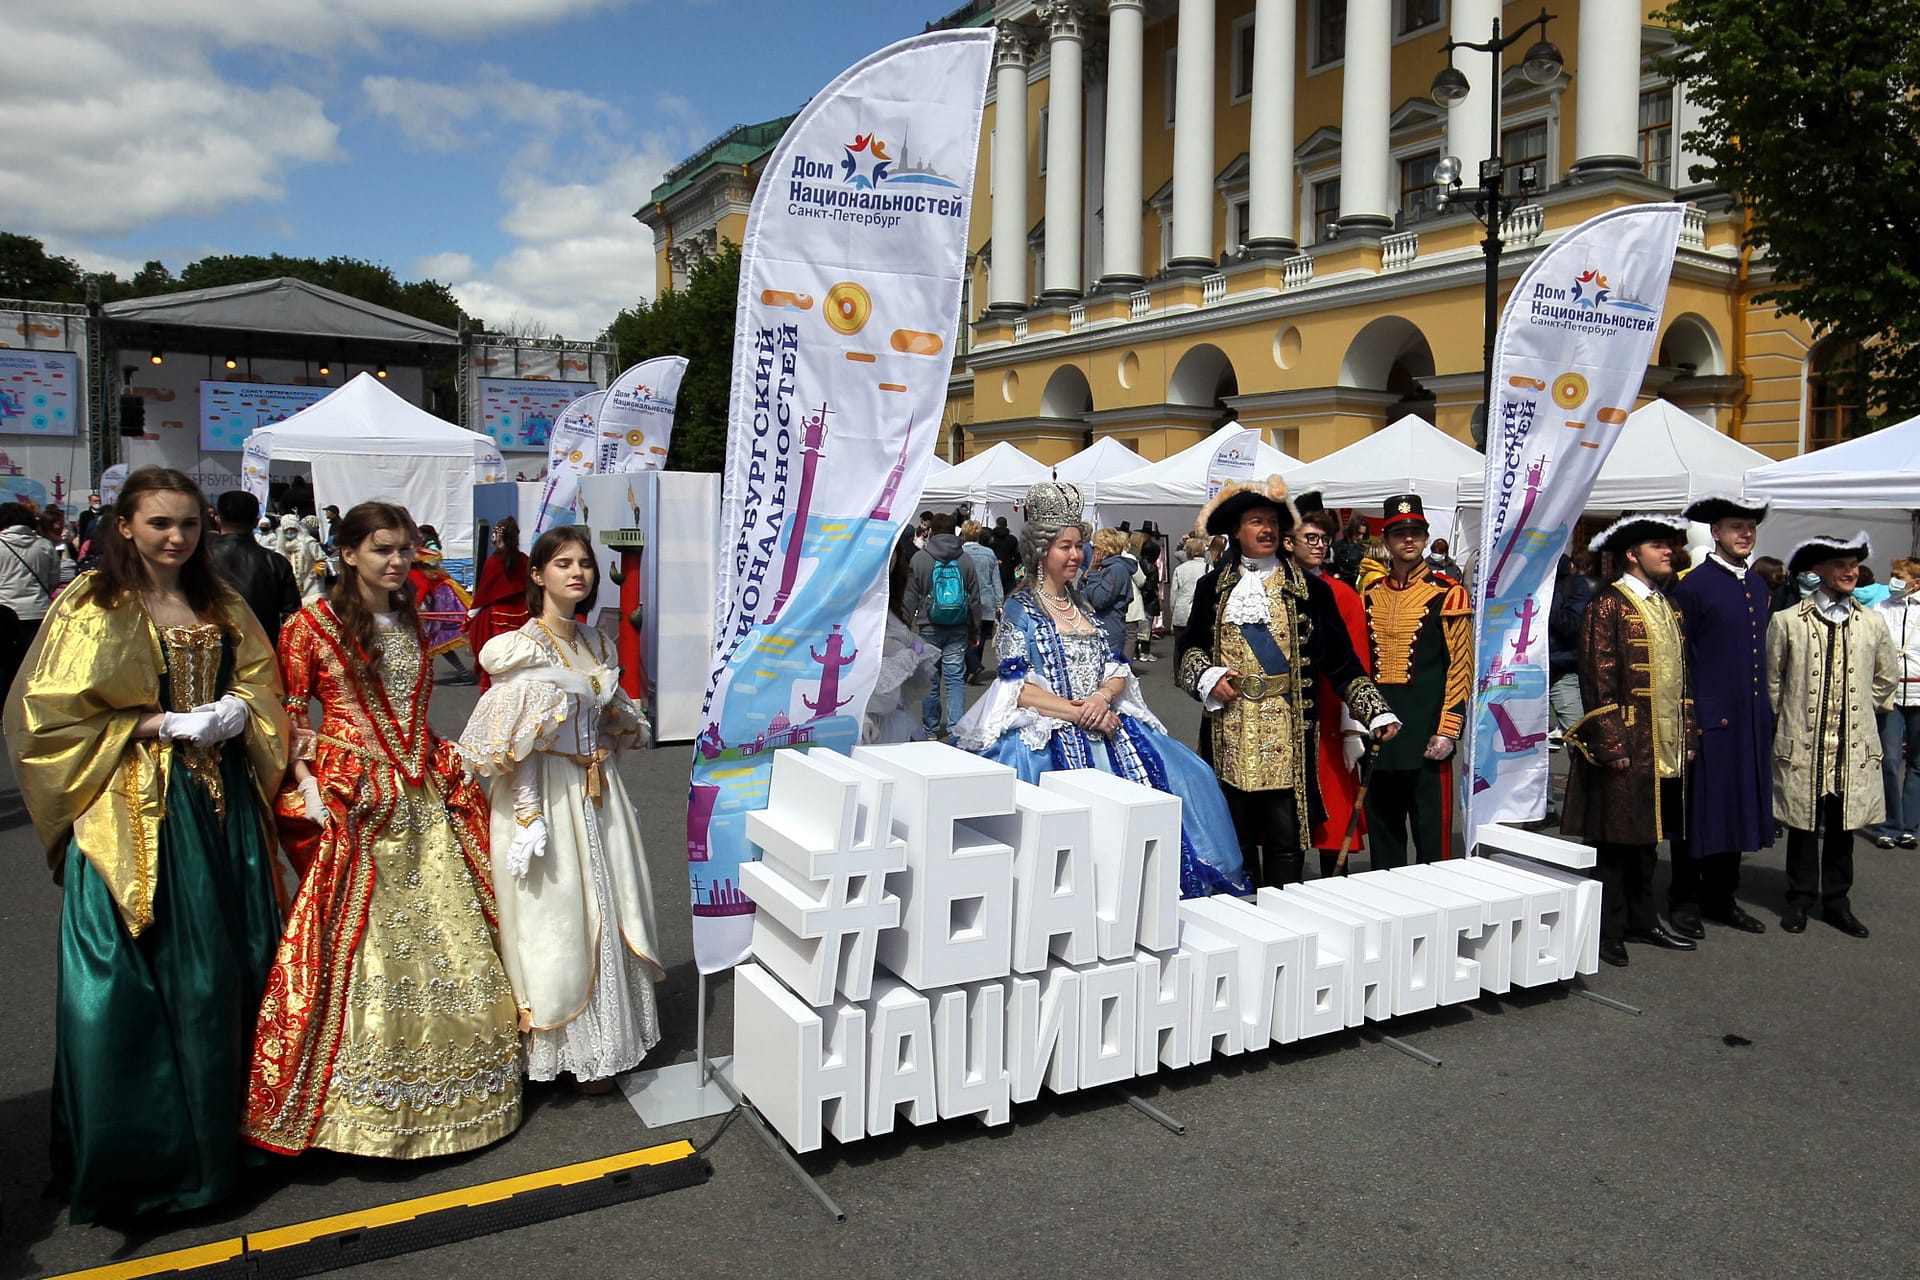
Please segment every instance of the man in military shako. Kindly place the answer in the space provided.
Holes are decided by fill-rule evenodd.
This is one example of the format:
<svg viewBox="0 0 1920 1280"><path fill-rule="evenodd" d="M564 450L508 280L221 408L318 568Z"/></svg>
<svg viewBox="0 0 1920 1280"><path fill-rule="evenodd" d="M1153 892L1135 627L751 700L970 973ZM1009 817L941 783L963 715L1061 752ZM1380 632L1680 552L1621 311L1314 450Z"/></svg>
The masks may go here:
<svg viewBox="0 0 1920 1280"><path fill-rule="evenodd" d="M1665 929L1656 914L1653 887L1659 841L1685 832L1685 772L1694 753L1695 731L1686 675L1684 621L1662 592L1672 579L1675 543L1685 536L1686 520L1660 515L1628 515L1594 537L1589 549L1612 555L1619 577L1594 597L1583 617L1579 669L1585 715L1564 733L1572 750L1563 831L1596 847L1595 877L1602 883L1601 960L1620 967L1628 964L1627 940L1688 952L1697 944Z"/></svg>
<svg viewBox="0 0 1920 1280"><path fill-rule="evenodd" d="M1861 564L1871 553L1864 531L1851 540L1818 536L1799 545L1789 558L1789 574L1816 574L1819 585L1803 600L1770 618L1767 641L1768 691L1776 719L1776 748L1773 754L1774 815L1787 829L1787 905L1780 924L1787 932L1801 933L1816 901L1826 922L1852 937L1865 938L1869 932L1851 910L1854 832L1883 819L1882 754L1875 712L1888 706L1896 686L1897 668L1890 631L1883 621L1853 598Z"/></svg>
<svg viewBox="0 0 1920 1280"><path fill-rule="evenodd" d="M1282 538L1298 523L1283 482L1274 475L1262 485L1230 485L1202 510L1196 530L1230 539L1220 567L1198 581L1187 626L1178 641L1176 681L1205 708L1210 760L1225 792L1248 871L1269 886L1300 881L1306 840L1319 807L1314 736L1313 676L1324 676L1360 722L1380 741L1390 741L1400 723L1361 666L1330 590L1283 551Z"/></svg>
<svg viewBox="0 0 1920 1280"><path fill-rule="evenodd" d="M1383 535L1388 555L1388 574L1365 591L1374 678L1407 731L1397 742L1380 749L1365 802L1373 869L1406 865L1409 828L1417 860L1425 864L1451 856L1453 790L1451 762L1464 725L1474 674L1471 648L1472 606L1464 587L1433 571L1425 556L1429 530L1420 496L1409 494L1387 499L1383 514Z"/></svg>
<svg viewBox="0 0 1920 1280"><path fill-rule="evenodd" d="M1671 839L1672 872L1668 897L1669 920L1674 931L1696 940L1705 936L1703 918L1749 933L1765 932L1765 926L1736 902L1741 854L1771 846L1774 832L1772 784L1774 718L1767 690L1766 651L1770 588L1748 565L1768 503L1715 495L1699 499L1684 511L1688 521L1708 524L1714 545L1703 562L1681 579L1670 598L1682 614L1698 737L1697 754L1687 774L1686 832Z"/></svg>

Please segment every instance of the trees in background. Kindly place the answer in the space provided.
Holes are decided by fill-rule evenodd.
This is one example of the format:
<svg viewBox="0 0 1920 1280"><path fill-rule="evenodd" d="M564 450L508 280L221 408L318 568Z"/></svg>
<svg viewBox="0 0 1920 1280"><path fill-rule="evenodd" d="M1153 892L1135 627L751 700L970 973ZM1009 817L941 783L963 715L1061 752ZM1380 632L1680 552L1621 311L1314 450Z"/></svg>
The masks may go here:
<svg viewBox="0 0 1920 1280"><path fill-rule="evenodd" d="M689 360L677 402L676 423L666 465L669 470L718 471L724 465L741 257L739 246L724 241L719 251L692 267L685 289L671 289L620 313L608 331L618 347L618 366L623 369L656 355L680 354Z"/></svg>

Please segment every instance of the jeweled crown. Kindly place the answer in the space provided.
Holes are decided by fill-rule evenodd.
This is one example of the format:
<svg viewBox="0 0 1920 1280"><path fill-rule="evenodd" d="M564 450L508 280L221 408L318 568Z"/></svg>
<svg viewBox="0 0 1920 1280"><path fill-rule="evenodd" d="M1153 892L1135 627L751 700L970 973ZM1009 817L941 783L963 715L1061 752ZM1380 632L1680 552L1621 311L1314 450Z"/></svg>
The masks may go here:
<svg viewBox="0 0 1920 1280"><path fill-rule="evenodd" d="M1084 509L1084 499L1078 486L1066 482L1049 481L1031 485L1026 496L1026 517L1028 524L1056 529L1081 522Z"/></svg>

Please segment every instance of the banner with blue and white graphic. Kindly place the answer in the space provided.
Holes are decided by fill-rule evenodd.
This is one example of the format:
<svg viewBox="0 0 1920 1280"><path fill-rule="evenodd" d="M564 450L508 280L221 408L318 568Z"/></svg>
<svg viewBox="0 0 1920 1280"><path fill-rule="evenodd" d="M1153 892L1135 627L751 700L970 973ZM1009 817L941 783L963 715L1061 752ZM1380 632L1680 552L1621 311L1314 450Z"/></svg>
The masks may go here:
<svg viewBox="0 0 1920 1280"><path fill-rule="evenodd" d="M688 363L685 357L670 354L643 361L623 372L607 390L599 414L600 446L597 474L618 474L663 468L668 454L679 387Z"/></svg>
<svg viewBox="0 0 1920 1280"><path fill-rule="evenodd" d="M992 31L939 31L905 40L862 60L816 96L790 126L765 167L744 235L721 529L712 672L692 768L688 834L695 958L703 974L730 968L749 953L753 907L740 888L747 813L764 807L775 752L821 745L847 752L854 745L882 653L886 570L901 524L924 481L942 416L957 324Z"/></svg>
<svg viewBox="0 0 1920 1280"><path fill-rule="evenodd" d="M606 392L594 391L574 399L558 414L551 427L547 472L541 494L539 508L531 533L536 536L554 526L573 523L580 479L594 472L599 446L599 417Z"/></svg>
<svg viewBox="0 0 1920 1280"><path fill-rule="evenodd" d="M1667 202L1634 206L1598 215L1553 243L1529 266L1510 296L1496 341L1486 453L1486 509L1474 578L1476 676L1468 751L1471 778L1466 802L1468 843L1483 823L1537 821L1545 812L1549 782L1547 625L1557 567L1602 466L1635 403L1657 338L1684 208Z"/></svg>

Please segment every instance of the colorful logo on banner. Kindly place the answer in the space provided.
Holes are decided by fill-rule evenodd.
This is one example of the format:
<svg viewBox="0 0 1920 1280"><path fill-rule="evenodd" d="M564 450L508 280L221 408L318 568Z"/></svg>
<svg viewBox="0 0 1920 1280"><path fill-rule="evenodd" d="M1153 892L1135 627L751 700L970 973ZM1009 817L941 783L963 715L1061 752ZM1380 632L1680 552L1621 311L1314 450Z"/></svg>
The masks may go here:
<svg viewBox="0 0 1920 1280"><path fill-rule="evenodd" d="M598 444L598 418L606 393L595 391L573 401L562 410L550 433L548 463L539 510L531 532L536 536L554 525L572 523L580 479L594 471Z"/></svg>
<svg viewBox="0 0 1920 1280"><path fill-rule="evenodd" d="M80 383L78 355L70 352L0 350L0 433L33 436L74 436L80 428Z"/></svg>
<svg viewBox="0 0 1920 1280"><path fill-rule="evenodd" d="M1210 501L1231 483L1246 483L1252 480L1257 465L1260 433L1251 428L1229 438L1218 446L1209 464L1207 479L1206 500Z"/></svg>
<svg viewBox="0 0 1920 1280"><path fill-rule="evenodd" d="M945 339L958 325L969 207L992 39L990 31L939 31L900 42L856 64L808 104L770 158L745 231L721 520L722 552L715 610L713 667L692 769L688 841L696 961L703 973L728 968L749 953L752 905L741 889L741 866L752 857L745 816L765 806L772 759L780 751L822 745L850 751L879 666L884 628L885 570L899 531L894 506L920 493L940 421L950 367Z"/></svg>
<svg viewBox="0 0 1920 1280"><path fill-rule="evenodd" d="M1584 223L1540 253L1509 297L1494 356L1492 409L1486 454L1486 513L1475 573L1476 679L1469 750L1468 832L1488 822L1537 820L1545 811L1549 776L1547 748L1547 625L1556 570L1596 479L1638 396L1657 333L1682 218L1678 204L1651 204L1608 212Z"/></svg>
<svg viewBox="0 0 1920 1280"><path fill-rule="evenodd" d="M610 474L659 469L665 465L671 440L678 391L687 366L686 358L672 354L644 361L623 372L609 387L599 415L598 474Z"/></svg>

